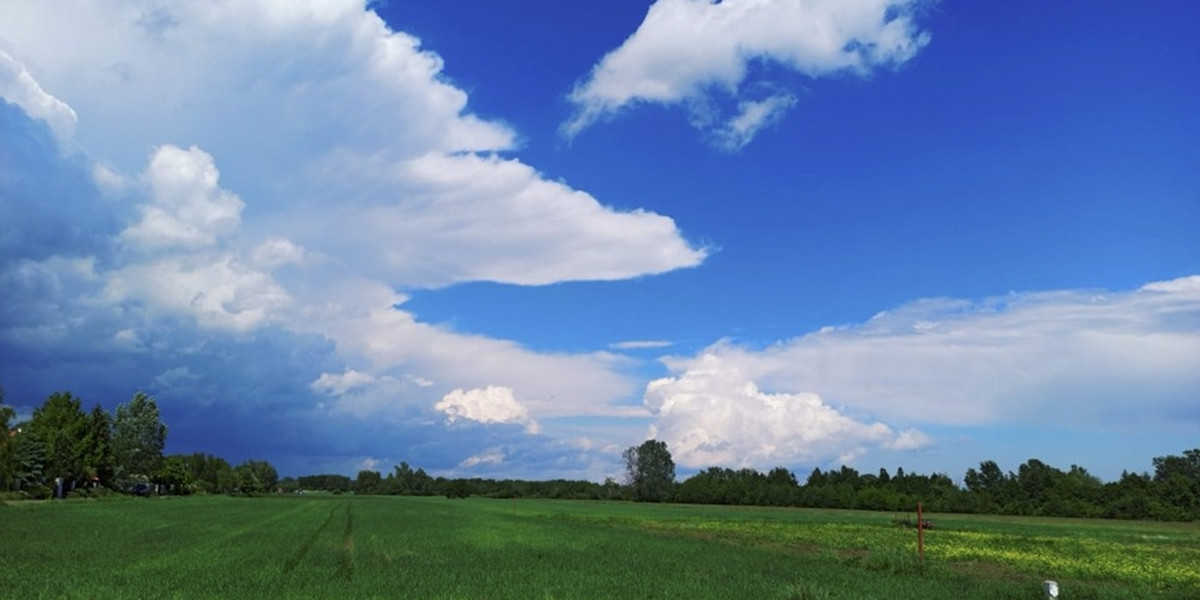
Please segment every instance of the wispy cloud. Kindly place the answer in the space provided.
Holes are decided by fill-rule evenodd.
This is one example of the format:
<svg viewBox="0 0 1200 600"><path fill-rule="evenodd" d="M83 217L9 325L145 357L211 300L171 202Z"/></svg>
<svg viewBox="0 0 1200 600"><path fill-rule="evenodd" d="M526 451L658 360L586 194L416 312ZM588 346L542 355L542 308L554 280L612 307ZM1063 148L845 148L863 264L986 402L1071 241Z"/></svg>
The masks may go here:
<svg viewBox="0 0 1200 600"><path fill-rule="evenodd" d="M502 450L498 449L493 449L485 453L471 456L463 460L459 465L460 468L466 469L470 469L479 465L501 465L504 461L504 455Z"/></svg>
<svg viewBox="0 0 1200 600"><path fill-rule="evenodd" d="M814 78L842 73L870 74L874 69L905 63L929 42L929 35L918 28L911 15L917 0L832 0L812 2L797 0L756 1L752 0L660 0L652 6L638 29L617 48L605 56L568 96L576 112L561 128L570 137L636 103L687 104L704 107L706 113L722 93L738 101L734 116L692 120L712 132L720 148L738 150L795 103L793 95L772 92L765 96L753 96L760 89L772 89L778 86L746 85L747 80L760 81L758 62L776 65Z"/></svg>
<svg viewBox="0 0 1200 600"><path fill-rule="evenodd" d="M738 151L751 141L759 131L774 124L780 120L786 111L796 103L796 97L786 94L781 94L768 97L760 101L739 101L738 113L713 132L719 146L728 151Z"/></svg>
<svg viewBox="0 0 1200 600"><path fill-rule="evenodd" d="M901 449L921 446L930 441L911 425L974 426L1084 422L1109 428L1136 428L1183 421L1200 423L1195 401L1200 382L1200 275L1150 284L1133 291L1074 290L1019 293L976 301L940 298L920 300L879 314L863 324L828 328L758 350L720 342L693 356L667 359L674 376L648 385L645 403L656 414L658 431L685 451L689 462L763 465L800 459L811 464L843 460L873 445ZM860 415L906 426L899 434L894 427L848 415Z"/></svg>
<svg viewBox="0 0 1200 600"><path fill-rule="evenodd" d="M673 342L662 340L630 340L613 343L609 346L614 349L625 350L648 349L666 348L672 346Z"/></svg>
<svg viewBox="0 0 1200 600"><path fill-rule="evenodd" d="M22 64L0 49L0 96L19 107L32 118L43 121L55 134L60 143L67 143L71 139L77 120L76 114L68 105L44 90L33 78Z"/></svg>

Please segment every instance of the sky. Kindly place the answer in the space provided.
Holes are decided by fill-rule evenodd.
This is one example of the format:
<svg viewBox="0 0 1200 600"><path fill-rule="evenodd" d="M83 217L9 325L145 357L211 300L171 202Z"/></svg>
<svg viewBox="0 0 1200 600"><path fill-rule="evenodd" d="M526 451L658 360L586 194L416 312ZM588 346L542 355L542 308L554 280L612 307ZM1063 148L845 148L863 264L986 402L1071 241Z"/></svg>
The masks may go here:
<svg viewBox="0 0 1200 600"><path fill-rule="evenodd" d="M789 468L802 477L816 467L961 474L988 459L1011 471L1032 457L1063 469L1077 464L1108 481L1200 444L1200 43L1200 5L1167 1L1074 3L897 0L420 1L408 0L84 1L0 0L0 385L23 418L57 389L112 410L140 390L155 396L169 430L166 452L268 460L284 475L389 470L402 461L444 476L620 479L622 449L650 438L666 441L682 477L708 467Z"/></svg>

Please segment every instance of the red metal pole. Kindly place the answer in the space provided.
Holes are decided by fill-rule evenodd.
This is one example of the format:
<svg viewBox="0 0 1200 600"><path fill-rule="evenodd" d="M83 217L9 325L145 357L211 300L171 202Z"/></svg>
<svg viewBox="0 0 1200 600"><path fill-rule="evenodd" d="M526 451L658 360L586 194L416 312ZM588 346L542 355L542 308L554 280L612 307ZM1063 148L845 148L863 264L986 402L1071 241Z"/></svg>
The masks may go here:
<svg viewBox="0 0 1200 600"><path fill-rule="evenodd" d="M919 558L922 563L924 559L923 544L923 536L924 524L922 506L921 502L918 502L917 511L918 547Z"/></svg>

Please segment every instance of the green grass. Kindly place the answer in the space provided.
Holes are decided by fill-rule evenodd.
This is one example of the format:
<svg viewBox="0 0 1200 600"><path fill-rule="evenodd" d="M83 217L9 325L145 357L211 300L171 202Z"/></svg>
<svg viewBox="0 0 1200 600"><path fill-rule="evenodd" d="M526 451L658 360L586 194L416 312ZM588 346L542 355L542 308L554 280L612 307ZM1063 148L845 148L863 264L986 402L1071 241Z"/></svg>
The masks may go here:
<svg viewBox="0 0 1200 600"><path fill-rule="evenodd" d="M0 598L755 598L788 600L856 598L1038 598L1042 579L1058 579L1064 598L1200 598L1200 525L935 515L936 529L926 532L926 562L917 561L915 531L895 526L891 513L557 501L330 496L239 498L209 497L18 503L0 507Z"/></svg>

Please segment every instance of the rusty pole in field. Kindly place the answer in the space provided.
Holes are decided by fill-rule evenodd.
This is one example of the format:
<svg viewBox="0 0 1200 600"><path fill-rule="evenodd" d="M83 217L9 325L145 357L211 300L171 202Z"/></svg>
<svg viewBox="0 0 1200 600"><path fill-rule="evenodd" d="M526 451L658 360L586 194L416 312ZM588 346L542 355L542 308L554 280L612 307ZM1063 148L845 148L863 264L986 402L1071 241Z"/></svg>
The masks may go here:
<svg viewBox="0 0 1200 600"><path fill-rule="evenodd" d="M924 524L922 507L922 503L918 501L917 510L917 519L918 541L918 548L919 560L923 563L924 559L923 544L923 536Z"/></svg>

